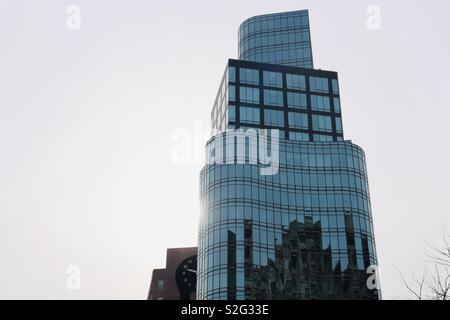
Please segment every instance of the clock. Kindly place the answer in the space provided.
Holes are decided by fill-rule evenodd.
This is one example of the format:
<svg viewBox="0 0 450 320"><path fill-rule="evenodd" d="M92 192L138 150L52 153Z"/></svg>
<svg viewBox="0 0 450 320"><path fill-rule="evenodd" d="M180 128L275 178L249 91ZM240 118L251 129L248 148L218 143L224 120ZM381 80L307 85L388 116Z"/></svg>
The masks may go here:
<svg viewBox="0 0 450 320"><path fill-rule="evenodd" d="M176 283L179 290L180 296L180 300L190 300L190 294L196 291L197 269L197 256L196 255L189 257L182 261L176 270L175 277Z"/></svg>

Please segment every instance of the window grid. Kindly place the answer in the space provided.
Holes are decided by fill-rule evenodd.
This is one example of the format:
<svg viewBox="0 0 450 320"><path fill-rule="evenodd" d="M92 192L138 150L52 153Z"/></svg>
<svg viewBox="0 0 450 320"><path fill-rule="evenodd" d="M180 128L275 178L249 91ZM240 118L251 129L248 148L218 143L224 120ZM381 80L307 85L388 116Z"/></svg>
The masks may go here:
<svg viewBox="0 0 450 320"><path fill-rule="evenodd" d="M360 148L348 142L323 142L321 146L285 141L280 144L280 170L276 176L261 176L257 165L213 165L205 167L201 173L201 201L204 214L200 222L199 243L199 261L198 274L200 287L196 293L200 299L229 299L230 289L242 298L257 298L245 289L246 278L256 269L264 268L277 259L277 246L294 230L301 238L316 233L318 246L310 255L316 259L330 261L321 274L337 275L331 281L338 281L343 274L356 279L364 273L369 265L377 263L364 154ZM364 297L364 291L342 291L343 297ZM313 292L303 292L301 298L315 297ZM230 252L230 240L234 245Z"/></svg>

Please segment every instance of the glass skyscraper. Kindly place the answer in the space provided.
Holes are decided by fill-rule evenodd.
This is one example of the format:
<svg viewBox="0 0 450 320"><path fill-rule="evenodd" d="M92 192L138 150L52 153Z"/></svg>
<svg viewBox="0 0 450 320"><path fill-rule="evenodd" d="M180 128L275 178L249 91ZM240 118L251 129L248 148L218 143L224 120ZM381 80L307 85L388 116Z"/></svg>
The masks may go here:
<svg viewBox="0 0 450 320"><path fill-rule="evenodd" d="M290 12L258 16L250 18L243 22L239 29L239 59L248 61L261 62L307 68L313 68L312 51L311 46L308 10Z"/></svg>
<svg viewBox="0 0 450 320"><path fill-rule="evenodd" d="M380 291L368 285L368 270L377 263L364 150L344 138L337 72L313 70L308 14L306 10L292 12L264 15L248 19L239 28L239 60L229 59L211 114L213 135L206 145L208 159L224 157L223 161L208 162L202 170L200 184L202 213L199 228L197 284L197 299L379 299ZM260 173L268 164L253 160L251 156L267 143L270 147L270 158L277 168L270 174ZM258 140L257 135L266 135L266 140ZM271 132L278 132L276 142ZM229 134L238 130L239 134Z"/></svg>

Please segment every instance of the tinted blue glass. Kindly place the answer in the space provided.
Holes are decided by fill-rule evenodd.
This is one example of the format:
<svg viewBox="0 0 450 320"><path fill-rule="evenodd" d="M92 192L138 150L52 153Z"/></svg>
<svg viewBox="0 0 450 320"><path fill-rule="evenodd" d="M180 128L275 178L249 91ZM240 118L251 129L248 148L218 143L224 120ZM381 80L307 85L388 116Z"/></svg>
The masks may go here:
<svg viewBox="0 0 450 320"><path fill-rule="evenodd" d="M264 86L268 86L282 88L283 86L282 78L282 74L277 72L264 71L263 74L263 82Z"/></svg>
<svg viewBox="0 0 450 320"><path fill-rule="evenodd" d="M228 88L228 95L229 101L235 101L236 98L235 93L235 86L231 85Z"/></svg>
<svg viewBox="0 0 450 320"><path fill-rule="evenodd" d="M228 78L230 82L235 82L236 80L236 69L233 67L229 67L228 70Z"/></svg>
<svg viewBox="0 0 450 320"><path fill-rule="evenodd" d="M333 98L334 102L334 108L335 112L339 113L341 112L340 103L340 99L338 98Z"/></svg>
<svg viewBox="0 0 450 320"><path fill-rule="evenodd" d="M299 129L308 129L308 116L306 113L290 112L288 114L289 127Z"/></svg>
<svg viewBox="0 0 450 320"><path fill-rule="evenodd" d="M287 94L288 102L288 106L289 108L306 109L307 105L307 101L306 94L300 93L288 92Z"/></svg>
<svg viewBox="0 0 450 320"><path fill-rule="evenodd" d="M264 110L264 124L269 126L284 127L284 112L275 110L266 110L268 109Z"/></svg>
<svg viewBox="0 0 450 320"><path fill-rule="evenodd" d="M258 108L245 107L241 106L240 109L240 119L241 123L255 124L259 124L260 122L260 113Z"/></svg>
<svg viewBox="0 0 450 320"><path fill-rule="evenodd" d="M239 59L252 61L286 65L300 67L309 68L313 68L311 49L308 12L305 10L259 16L251 18L242 23L239 29Z"/></svg>
<svg viewBox="0 0 450 320"><path fill-rule="evenodd" d="M342 133L342 121L340 117L336 117L336 132L341 133Z"/></svg>
<svg viewBox="0 0 450 320"><path fill-rule="evenodd" d="M257 88L247 87L241 86L240 89L240 101L243 102L258 104L259 104L259 89Z"/></svg>
<svg viewBox="0 0 450 320"><path fill-rule="evenodd" d="M367 182L363 150L349 142L324 142L317 144L284 141L280 141L280 170L275 176L264 176L259 174L259 165L207 165L201 172L201 199L203 211L199 235L199 281L198 298L213 299L218 295L228 299L239 296L244 299L256 299L255 291L261 283L260 274L265 271L276 279L275 283L283 283L279 273L270 273L272 263L279 264L284 277L291 278L289 266L302 263L288 251L296 248L299 259L305 254L316 262L304 269L302 282L292 283L295 294L292 298L321 298L323 294L343 298L370 298L372 293L365 291L366 269L369 264L376 264L372 224L370 219L366 219L370 214L367 189L363 187ZM342 276L353 280L353 290L340 290ZM275 285L260 298L275 299L279 288ZM252 258L248 268L245 263L247 255ZM209 218L219 211L221 219ZM219 196L211 196L216 189L220 189ZM265 116L270 111L283 114L276 110L265 110ZM222 207L227 214L222 216ZM306 286L310 291L301 291ZM317 293L313 288L322 288ZM234 170L220 170L229 167ZM355 183L359 179L365 183ZM224 194L222 186L227 186ZM355 245L350 245L349 238Z"/></svg>
<svg viewBox="0 0 450 320"><path fill-rule="evenodd" d="M259 71L257 70L244 68L240 68L239 71L240 77L240 81L241 83L254 84L259 84Z"/></svg>
<svg viewBox="0 0 450 320"><path fill-rule="evenodd" d="M283 92L278 90L274 90L264 89L264 104L266 105L273 106L277 106L281 107L284 105L283 98Z"/></svg>
<svg viewBox="0 0 450 320"><path fill-rule="evenodd" d="M309 141L309 134L307 133L298 132L290 131L289 134L289 139L295 141Z"/></svg>
<svg viewBox="0 0 450 320"><path fill-rule="evenodd" d="M302 90L306 90L305 76L301 75L291 74L286 74L287 86L290 89Z"/></svg>
<svg viewBox="0 0 450 320"><path fill-rule="evenodd" d="M236 117L235 106L232 106L232 105L228 107L228 121L236 122L234 121L236 121Z"/></svg>
<svg viewBox="0 0 450 320"><path fill-rule="evenodd" d="M327 93L329 92L328 80L327 78L315 77L310 77L310 90L314 92L318 92Z"/></svg>
<svg viewBox="0 0 450 320"><path fill-rule="evenodd" d="M332 132L331 116L315 115L313 115L312 118L312 122L313 130L318 131Z"/></svg>
<svg viewBox="0 0 450 320"><path fill-rule="evenodd" d="M312 110L317 111L330 112L330 98L327 96L311 95L311 106Z"/></svg>
<svg viewBox="0 0 450 320"><path fill-rule="evenodd" d="M332 79L332 90L334 94L339 94L339 88L338 81L336 79Z"/></svg>

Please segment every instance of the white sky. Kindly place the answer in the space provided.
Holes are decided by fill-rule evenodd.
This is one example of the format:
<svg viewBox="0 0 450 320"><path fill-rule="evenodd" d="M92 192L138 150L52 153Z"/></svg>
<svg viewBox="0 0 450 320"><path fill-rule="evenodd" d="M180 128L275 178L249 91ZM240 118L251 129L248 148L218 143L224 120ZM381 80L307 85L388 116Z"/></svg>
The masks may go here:
<svg viewBox="0 0 450 320"><path fill-rule="evenodd" d="M180 128L193 132L195 121L202 121L204 130L209 128L209 114L227 58L237 58L237 29L242 20L258 14L309 8L315 67L339 72L345 136L364 148L367 156L378 254L384 298L409 298L399 282L397 270L422 271L426 242L439 243L442 228L450 229L448 198L450 194L450 155L448 139L450 135L450 102L448 77L450 73L450 1L335 1L331 0L297 1L210 1L110 1L49 1L0 0L0 298L135 298L146 299L152 268L164 267L166 247L195 246L199 211L198 190L199 164L177 166L173 163L171 135ZM81 31L69 31L66 26L66 7L72 3L81 7ZM374 4L381 8L381 30L368 30L366 8ZM81 290L68 290L66 269L71 264L81 268ZM198 137L194 137L193 152L203 152Z"/></svg>

